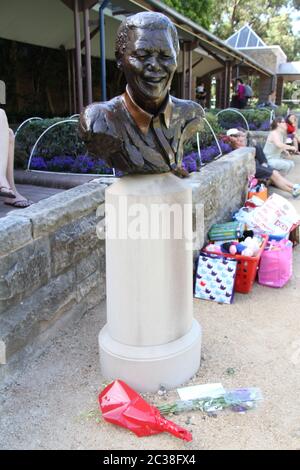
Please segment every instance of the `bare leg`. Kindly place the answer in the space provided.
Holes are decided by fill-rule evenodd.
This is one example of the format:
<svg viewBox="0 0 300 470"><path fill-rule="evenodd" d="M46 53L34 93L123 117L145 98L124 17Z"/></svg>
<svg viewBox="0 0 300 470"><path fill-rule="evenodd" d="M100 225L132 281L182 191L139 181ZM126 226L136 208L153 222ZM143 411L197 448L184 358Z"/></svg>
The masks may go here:
<svg viewBox="0 0 300 470"><path fill-rule="evenodd" d="M15 137L13 132L10 128L9 131L9 140L8 157L6 177L10 186L13 190L17 198L13 199L13 205L21 201L25 201L24 205L20 204L19 207L26 207L31 204L27 204L27 199L19 193L18 192L15 185L14 178L14 155L15 141ZM12 203L12 200L7 199L5 202L10 203Z"/></svg>
<svg viewBox="0 0 300 470"><path fill-rule="evenodd" d="M294 183L291 182L281 175L279 171L275 170L274 169L271 177L270 180L273 185L282 190L287 192L292 193L293 187L294 187Z"/></svg>
<svg viewBox="0 0 300 470"><path fill-rule="evenodd" d="M14 168L14 142L15 140L13 131L9 128L9 139L8 158L6 176L11 188L16 192L16 189L14 181L14 174L13 176Z"/></svg>
<svg viewBox="0 0 300 470"><path fill-rule="evenodd" d="M9 129L6 115L4 111L0 108L0 186L2 187L9 188L9 183L6 176L7 172L8 157L9 147Z"/></svg>

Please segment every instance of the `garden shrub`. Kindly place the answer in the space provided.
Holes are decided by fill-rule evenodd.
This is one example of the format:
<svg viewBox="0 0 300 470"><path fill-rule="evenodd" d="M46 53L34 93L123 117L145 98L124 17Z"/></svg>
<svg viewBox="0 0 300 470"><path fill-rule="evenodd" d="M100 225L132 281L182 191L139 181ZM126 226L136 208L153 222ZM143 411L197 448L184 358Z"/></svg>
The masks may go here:
<svg viewBox="0 0 300 470"><path fill-rule="evenodd" d="M27 168L28 160L32 149L35 143L38 138L48 127L57 122L65 120L62 118L56 117L58 118L29 121L21 128L16 137L15 146L15 166L19 168Z"/></svg>
<svg viewBox="0 0 300 470"><path fill-rule="evenodd" d="M89 155L85 144L80 138L78 134L78 127L77 123L67 122L49 130L41 139L36 148L30 164L30 169L43 171L64 172L69 173L112 174L113 170L107 166L103 160L97 159ZM25 124L18 133L16 139L16 166L24 168L27 168L28 162L32 148L40 135L50 126L58 122L62 122L66 119L58 118L53 119L37 120Z"/></svg>
<svg viewBox="0 0 300 470"><path fill-rule="evenodd" d="M223 111L217 118L218 122L222 129L226 130L230 128L238 128L240 127L246 129L247 127L244 119L239 115L242 114L248 122L249 129L252 130L268 131L270 128L270 119L271 113L269 108L245 108L247 109L237 110L239 112L229 109ZM216 115L221 110L215 110Z"/></svg>
<svg viewBox="0 0 300 470"><path fill-rule="evenodd" d="M281 116L285 117L288 113L289 109L288 105L283 104L279 106L275 109L275 115L277 116Z"/></svg>

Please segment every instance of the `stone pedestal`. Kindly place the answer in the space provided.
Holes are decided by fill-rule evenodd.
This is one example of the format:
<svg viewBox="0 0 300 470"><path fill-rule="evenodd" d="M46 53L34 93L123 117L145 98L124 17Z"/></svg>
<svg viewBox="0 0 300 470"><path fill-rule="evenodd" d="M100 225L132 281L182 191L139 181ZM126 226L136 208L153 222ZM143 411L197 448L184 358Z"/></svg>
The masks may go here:
<svg viewBox="0 0 300 470"><path fill-rule="evenodd" d="M108 379L122 379L139 392L156 391L162 383L167 389L178 386L189 379L199 369L201 353L201 327L193 318L192 211L192 191L178 178L169 173L157 175L135 175L122 178L106 190L106 272L107 294L107 323L99 334L100 362L103 375Z"/></svg>

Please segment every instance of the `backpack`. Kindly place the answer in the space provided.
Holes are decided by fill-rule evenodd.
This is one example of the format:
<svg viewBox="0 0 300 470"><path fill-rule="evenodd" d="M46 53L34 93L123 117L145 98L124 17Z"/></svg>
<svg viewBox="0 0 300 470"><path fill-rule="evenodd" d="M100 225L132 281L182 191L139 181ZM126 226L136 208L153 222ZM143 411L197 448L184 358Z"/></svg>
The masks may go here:
<svg viewBox="0 0 300 470"><path fill-rule="evenodd" d="M245 97L250 98L253 96L253 91L250 85L245 85Z"/></svg>

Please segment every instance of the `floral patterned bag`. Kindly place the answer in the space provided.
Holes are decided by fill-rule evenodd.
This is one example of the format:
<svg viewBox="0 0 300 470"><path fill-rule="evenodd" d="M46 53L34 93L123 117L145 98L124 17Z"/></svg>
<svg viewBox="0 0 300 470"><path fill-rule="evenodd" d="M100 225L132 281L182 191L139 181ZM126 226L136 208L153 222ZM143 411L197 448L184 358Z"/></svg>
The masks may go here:
<svg viewBox="0 0 300 470"><path fill-rule="evenodd" d="M199 256L196 276L195 289L195 297L206 300L211 300L216 302L229 304L233 302L234 287L237 265L237 260L233 258L228 258L208 253L203 253L201 252Z"/></svg>

